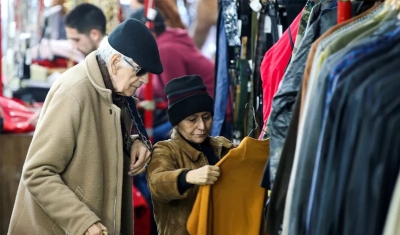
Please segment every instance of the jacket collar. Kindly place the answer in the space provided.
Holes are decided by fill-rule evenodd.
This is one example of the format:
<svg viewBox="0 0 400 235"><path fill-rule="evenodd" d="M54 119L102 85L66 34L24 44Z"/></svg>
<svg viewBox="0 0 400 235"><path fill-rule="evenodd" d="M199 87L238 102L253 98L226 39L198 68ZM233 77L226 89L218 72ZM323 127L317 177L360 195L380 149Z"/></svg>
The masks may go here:
<svg viewBox="0 0 400 235"><path fill-rule="evenodd" d="M182 134L176 133L172 138L173 141L181 148L183 152L185 152L188 157L193 161L197 161L200 156L203 152L199 151L190 145L181 135ZM213 149L216 154L218 158L222 157L221 155L223 147L224 148L231 148L233 144L230 142L223 142L215 138L209 136L208 139L212 149Z"/></svg>
<svg viewBox="0 0 400 235"><path fill-rule="evenodd" d="M94 87L102 97L111 103L113 103L111 90L106 88L96 57L96 55L97 51L94 51L87 56L84 61L84 67L90 81Z"/></svg>

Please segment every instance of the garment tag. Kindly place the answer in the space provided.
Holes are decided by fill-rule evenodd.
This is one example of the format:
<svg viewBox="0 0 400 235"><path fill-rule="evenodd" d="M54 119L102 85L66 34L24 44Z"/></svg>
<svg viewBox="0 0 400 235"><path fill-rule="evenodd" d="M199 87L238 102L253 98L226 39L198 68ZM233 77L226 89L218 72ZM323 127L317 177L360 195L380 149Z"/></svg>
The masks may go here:
<svg viewBox="0 0 400 235"><path fill-rule="evenodd" d="M278 34L279 38L282 36L283 32L282 33L283 29L282 25L278 25L277 29L278 27Z"/></svg>
<svg viewBox="0 0 400 235"><path fill-rule="evenodd" d="M264 29L264 33L271 33L272 29L272 27L271 18L267 15L266 17L265 15Z"/></svg>

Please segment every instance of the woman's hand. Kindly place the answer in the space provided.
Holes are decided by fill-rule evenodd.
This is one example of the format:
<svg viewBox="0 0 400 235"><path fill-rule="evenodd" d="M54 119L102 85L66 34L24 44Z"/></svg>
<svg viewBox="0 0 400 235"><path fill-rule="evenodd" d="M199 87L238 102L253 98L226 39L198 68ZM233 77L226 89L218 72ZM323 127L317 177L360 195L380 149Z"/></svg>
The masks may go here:
<svg viewBox="0 0 400 235"><path fill-rule="evenodd" d="M219 166L215 166L207 165L197 169L188 171L186 175L186 182L193 184L200 185L205 185L214 184L215 180L216 182L220 174Z"/></svg>
<svg viewBox="0 0 400 235"><path fill-rule="evenodd" d="M85 233L84 235L103 235L103 231L107 231L107 228L99 222L98 222L94 224L90 227L89 228Z"/></svg>

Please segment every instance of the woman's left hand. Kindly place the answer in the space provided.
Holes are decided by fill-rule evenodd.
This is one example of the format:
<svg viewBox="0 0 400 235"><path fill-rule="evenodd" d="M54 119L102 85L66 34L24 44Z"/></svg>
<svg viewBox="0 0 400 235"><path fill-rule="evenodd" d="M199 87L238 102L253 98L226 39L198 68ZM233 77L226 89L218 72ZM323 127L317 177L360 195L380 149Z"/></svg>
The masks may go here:
<svg viewBox="0 0 400 235"><path fill-rule="evenodd" d="M150 160L150 155L151 153L142 141L138 140L135 140L132 146L131 153L131 164L129 174L130 175L132 176L137 175L145 171L147 164Z"/></svg>

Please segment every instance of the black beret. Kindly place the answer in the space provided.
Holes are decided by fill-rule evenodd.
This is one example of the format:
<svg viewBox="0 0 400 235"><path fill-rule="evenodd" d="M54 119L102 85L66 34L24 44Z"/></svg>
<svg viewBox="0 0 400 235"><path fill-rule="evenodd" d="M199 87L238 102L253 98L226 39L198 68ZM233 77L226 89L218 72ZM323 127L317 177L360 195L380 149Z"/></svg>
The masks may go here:
<svg viewBox="0 0 400 235"><path fill-rule="evenodd" d="M109 44L116 50L122 54L130 58L142 68L154 74L161 74L163 71L163 67L160 58L158 48L156 41L154 37L148 28L141 21L134 19L127 19L127 20L118 25L109 35L108 38Z"/></svg>

